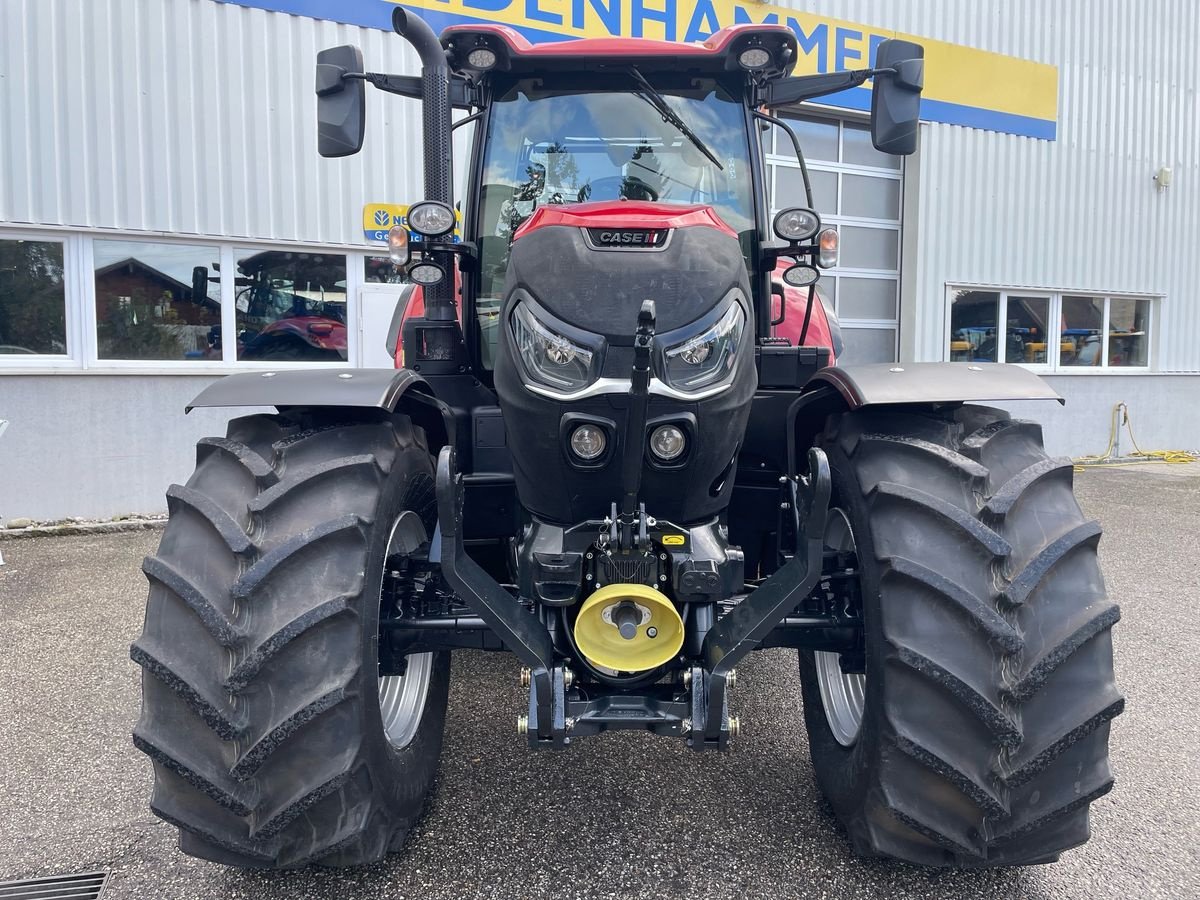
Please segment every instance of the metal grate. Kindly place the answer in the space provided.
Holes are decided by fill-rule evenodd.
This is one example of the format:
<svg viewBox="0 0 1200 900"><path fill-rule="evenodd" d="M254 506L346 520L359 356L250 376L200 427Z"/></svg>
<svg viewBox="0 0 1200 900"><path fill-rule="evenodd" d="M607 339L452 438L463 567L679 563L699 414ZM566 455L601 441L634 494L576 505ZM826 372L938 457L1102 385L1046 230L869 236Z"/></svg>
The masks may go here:
<svg viewBox="0 0 1200 900"><path fill-rule="evenodd" d="M0 900L100 900L108 879L108 872L92 872L0 883Z"/></svg>

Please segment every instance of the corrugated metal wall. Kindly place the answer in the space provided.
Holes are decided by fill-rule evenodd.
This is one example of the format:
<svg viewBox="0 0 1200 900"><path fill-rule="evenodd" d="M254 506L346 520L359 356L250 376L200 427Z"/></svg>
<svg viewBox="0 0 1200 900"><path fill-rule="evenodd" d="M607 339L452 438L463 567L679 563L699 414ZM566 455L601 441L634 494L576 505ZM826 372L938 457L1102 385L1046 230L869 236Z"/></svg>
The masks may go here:
<svg viewBox="0 0 1200 900"><path fill-rule="evenodd" d="M1145 292L1162 294L1156 368L1165 371L1200 371L1200 37L1200 5L1192 0L1145 0L1136 4L1114 0L1013 0L1003 3L956 0L800 0L802 9L1057 65L1060 79L1058 141L1047 142L939 124L924 126L916 179L918 215L909 262L916 265L912 296L905 296L916 321L902 338L908 358L942 359L946 283L963 282L1107 292ZM1160 194L1151 178L1162 165L1173 168L1173 185Z"/></svg>
<svg viewBox="0 0 1200 900"><path fill-rule="evenodd" d="M201 0L3 0L0 11L0 221L129 229L327 243L362 243L358 220L362 202L413 199L421 138L417 104L371 91L366 151L349 160L323 160L316 156L312 65L318 48L344 42L359 43L372 69L415 72L416 60L406 44L387 33ZM903 353L907 358L942 358L946 283L969 282L1108 292L1151 292L1166 296L1158 329L1157 369L1200 371L1200 53L1200 5L1189 0L1148 0L1134 5L1118 0L974 0L794 0L797 8L1055 64L1060 70L1060 140L1048 142L945 125L925 125L909 208ZM1174 185L1160 194L1151 175L1164 164L1174 169Z"/></svg>
<svg viewBox="0 0 1200 900"><path fill-rule="evenodd" d="M0 221L127 229L330 243L361 243L361 205L365 202L398 202L411 199L410 172L420 165L420 105L371 90L368 95L368 137L364 153L347 160L322 160L316 153L313 72L317 50L342 43L358 43L373 70L417 71L417 56L393 34L202 0L2 0L0 14Z"/></svg>

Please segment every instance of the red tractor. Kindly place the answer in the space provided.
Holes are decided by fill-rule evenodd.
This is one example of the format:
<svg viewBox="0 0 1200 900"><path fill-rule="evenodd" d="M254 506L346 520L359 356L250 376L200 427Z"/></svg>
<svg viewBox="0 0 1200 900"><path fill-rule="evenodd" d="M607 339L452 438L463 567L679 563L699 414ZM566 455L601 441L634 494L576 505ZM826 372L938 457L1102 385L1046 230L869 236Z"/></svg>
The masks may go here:
<svg viewBox="0 0 1200 900"><path fill-rule="evenodd" d="M622 39L531 45L510 29L485 24L448 28L441 37L400 8L393 23L423 60L419 78L369 73L352 46L318 55L319 150L328 157L355 153L363 142L366 83L424 103L425 197L391 241L393 259L422 290L420 313L403 321L400 370L317 369L234 375L204 390L193 406L273 406L277 413L233 419L226 436L201 440L193 477L167 492L171 516L158 552L144 563L150 587L144 632L131 651L143 670L143 712L133 739L155 762L154 813L178 826L183 851L236 866L358 865L378 860L405 840L434 781L446 715L451 651L460 647L516 654L529 704L513 714L530 749L560 749L610 730L643 730L703 752L737 746L736 666L759 647L796 649L815 776L856 852L931 866L1006 866L1048 862L1087 839L1089 803L1109 791L1108 726L1124 705L1114 681L1110 631L1118 616L1097 566L1098 525L1084 518L1072 494L1072 463L1045 455L1039 426L978 403L1057 396L1022 367L968 363L832 366L834 338L813 287L839 250L808 199L769 217L761 127L790 129L768 111L873 80L872 139L881 152L913 152L924 66L919 45L886 41L868 71L792 77L797 39L784 26L736 25L693 45ZM476 128L460 241L455 240L450 135L461 124Z"/></svg>

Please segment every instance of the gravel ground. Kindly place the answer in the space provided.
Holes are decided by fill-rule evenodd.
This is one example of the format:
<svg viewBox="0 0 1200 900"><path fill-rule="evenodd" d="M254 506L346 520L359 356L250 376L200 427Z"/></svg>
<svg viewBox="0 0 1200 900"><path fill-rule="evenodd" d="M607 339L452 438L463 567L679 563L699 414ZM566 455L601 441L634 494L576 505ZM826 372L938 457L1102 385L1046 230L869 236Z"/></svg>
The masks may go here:
<svg viewBox="0 0 1200 900"><path fill-rule="evenodd" d="M1118 679L1128 698L1127 712L1113 724L1112 751L1118 787L1092 808L1093 839L1052 866L985 872L930 871L853 858L814 787L793 652L767 651L741 667L734 701L744 732L729 755L698 755L666 740L622 733L584 740L562 754L527 752L514 730L522 702L513 658L466 653L457 657L440 776L427 815L405 850L377 867L346 872L246 873L184 857L175 848L175 831L149 814L150 764L128 741L138 710L138 672L126 653L140 626L145 585L137 566L158 540L152 533L42 538L6 543L0 581L0 702L5 724L0 733L0 880L103 868L113 872L106 898L206 898L666 897L965 898L1200 897L1200 821L1195 798L1200 791L1200 742L1195 675L1200 632L1193 610L1200 588L1195 559L1200 520L1200 478L1128 470L1084 472L1077 481L1084 507L1107 527L1101 551L1111 594L1122 602L1125 618L1116 631Z"/></svg>

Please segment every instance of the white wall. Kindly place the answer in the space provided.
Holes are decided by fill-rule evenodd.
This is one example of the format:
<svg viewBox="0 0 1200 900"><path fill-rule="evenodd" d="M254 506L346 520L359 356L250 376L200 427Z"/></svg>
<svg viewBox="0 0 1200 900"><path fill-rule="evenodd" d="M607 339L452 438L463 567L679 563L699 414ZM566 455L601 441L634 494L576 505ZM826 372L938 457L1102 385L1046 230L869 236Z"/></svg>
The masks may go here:
<svg viewBox="0 0 1200 900"><path fill-rule="evenodd" d="M204 435L223 435L227 418L262 410L229 411L198 409L185 416L184 406L214 379L210 376L157 376L75 374L34 376L0 375L0 417L11 421L0 441L0 521L24 516L46 521L70 516L107 517L130 513L151 513L165 510L164 492L169 483L185 481L194 466L196 441Z"/></svg>
<svg viewBox="0 0 1200 900"><path fill-rule="evenodd" d="M344 160L321 159L316 151L315 57L319 49L345 43L359 44L371 71L416 72L417 55L395 34L202 0L5 0L0 5L0 194L0 222L79 226L335 244L361 244L361 206L368 202L409 202L420 182L412 177L422 161L419 103L369 89L367 139L363 154Z"/></svg>
<svg viewBox="0 0 1200 900"><path fill-rule="evenodd" d="M1047 381L1068 402L1064 405L1052 402L1034 402L995 404L1007 409L1016 417L1042 422L1047 451L1053 455L1074 457L1103 454L1109 438L1112 408L1119 402L1127 405L1135 437L1142 450L1182 449L1200 452L1200 428L1197 424L1197 414L1200 409L1200 379L1189 375L1078 375L1074 376L1047 376ZM1121 431L1121 451L1127 455L1133 451L1127 432Z"/></svg>

